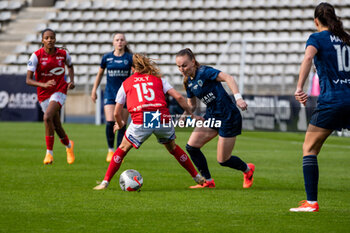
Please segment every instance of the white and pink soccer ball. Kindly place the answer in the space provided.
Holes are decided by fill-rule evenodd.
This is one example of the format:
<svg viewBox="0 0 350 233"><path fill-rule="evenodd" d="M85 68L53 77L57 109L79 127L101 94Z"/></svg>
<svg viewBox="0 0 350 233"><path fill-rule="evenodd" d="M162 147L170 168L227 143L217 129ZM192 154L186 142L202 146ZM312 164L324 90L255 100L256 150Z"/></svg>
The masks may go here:
<svg viewBox="0 0 350 233"><path fill-rule="evenodd" d="M128 169L130 170L127 170L122 173L121 173L119 181L120 186L123 191L136 191L140 189L142 187L143 183L143 179L141 175L138 171L132 169Z"/></svg>

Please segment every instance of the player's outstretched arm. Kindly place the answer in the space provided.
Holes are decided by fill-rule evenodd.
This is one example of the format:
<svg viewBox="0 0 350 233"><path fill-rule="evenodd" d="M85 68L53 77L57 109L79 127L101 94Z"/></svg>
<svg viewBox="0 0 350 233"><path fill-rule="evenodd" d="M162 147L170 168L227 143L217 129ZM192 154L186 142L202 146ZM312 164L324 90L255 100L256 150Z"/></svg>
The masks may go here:
<svg viewBox="0 0 350 233"><path fill-rule="evenodd" d="M186 101L186 99L178 92L173 88L172 88L166 93L168 94L174 98L185 111L184 114L190 115L192 119L193 118L199 120L203 120L203 118L198 116L195 116L191 108Z"/></svg>
<svg viewBox="0 0 350 233"><path fill-rule="evenodd" d="M92 90L91 94L91 98L93 102L96 102L97 96L96 92L98 87L99 86L104 73L104 69L100 67L96 76L96 77Z"/></svg>
<svg viewBox="0 0 350 233"><path fill-rule="evenodd" d="M298 101L302 104L305 105L307 100L307 95L303 90L304 85L307 78L311 69L312 63L312 61L317 52L317 50L314 46L310 45L306 48L304 58L301 64L299 75L299 77L296 90L294 94L297 101Z"/></svg>
<svg viewBox="0 0 350 233"><path fill-rule="evenodd" d="M239 92L238 86L234 78L230 75L226 73L222 72L220 72L217 77L216 80L216 81L225 82L227 83L230 89L234 95L236 102L237 106L244 111L245 110L247 109L247 105L246 103Z"/></svg>

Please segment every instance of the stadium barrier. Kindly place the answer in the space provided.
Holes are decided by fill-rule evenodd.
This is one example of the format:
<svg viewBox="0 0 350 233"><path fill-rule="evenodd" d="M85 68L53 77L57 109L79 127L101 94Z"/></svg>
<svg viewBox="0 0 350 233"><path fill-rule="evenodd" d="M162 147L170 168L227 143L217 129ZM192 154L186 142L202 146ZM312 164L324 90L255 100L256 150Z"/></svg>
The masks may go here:
<svg viewBox="0 0 350 233"><path fill-rule="evenodd" d="M27 85L25 81L26 76L22 75L0 75L0 121L38 121L42 120L42 112L37 99L36 88Z"/></svg>

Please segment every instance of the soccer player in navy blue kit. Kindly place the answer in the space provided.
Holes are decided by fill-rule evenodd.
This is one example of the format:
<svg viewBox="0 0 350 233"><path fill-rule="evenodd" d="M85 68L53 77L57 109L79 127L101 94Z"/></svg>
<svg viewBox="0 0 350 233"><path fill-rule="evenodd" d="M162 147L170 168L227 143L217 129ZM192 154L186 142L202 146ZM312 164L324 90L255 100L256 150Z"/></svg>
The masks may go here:
<svg viewBox="0 0 350 233"><path fill-rule="evenodd" d="M316 108L311 118L305 137L303 148L303 170L305 187L307 200L301 202L299 207L289 209L293 212L316 212L320 209L317 201L319 172L318 169L317 157L323 144L329 135L335 130L339 130L343 128L350 129L350 35L344 31L342 23L336 15L333 6L327 3L321 3L315 8L314 20L318 33L312 33L306 43L305 55L300 70L299 79L295 93L295 98L302 104L306 104L308 95L302 90L311 68L313 58L318 73L321 91Z"/></svg>
<svg viewBox="0 0 350 233"><path fill-rule="evenodd" d="M196 61L195 56L191 50L187 48L178 52L176 56L176 64L184 78L184 86L187 93L188 103L194 112L196 105L196 98L200 99L207 106L206 110L205 119L213 119L221 121L221 127L217 128L213 127L196 127L189 138L186 148L193 162L207 181L203 184L190 187L193 188L214 188L215 184L209 171L206 159L200 148L219 134L217 148L217 160L221 166L225 166L242 171L244 174L243 188L250 188L253 183L253 175L255 168L254 164L247 164L238 157L231 154L234 147L237 135L241 134L242 124L242 117L236 105L242 110L246 110L247 105L239 93L237 85L233 77L212 67L201 65ZM233 93L237 103L232 100L220 82L226 82Z"/></svg>
<svg viewBox="0 0 350 233"><path fill-rule="evenodd" d="M100 83L104 73L105 69L107 69L107 82L104 95L104 108L106 124L106 135L108 147L108 152L106 160L109 163L114 153L114 144L115 136L113 132L113 129L115 122L114 116L115 100L116 95L123 81L130 76L131 72L132 60L132 55L131 51L128 47L124 34L120 33L116 33L113 38L114 51L105 54L102 59L91 94L92 101L96 103L97 96L96 91ZM119 146L126 130L126 126L119 130L118 129L117 142L117 147ZM123 110L123 120L127 123L128 112L125 107Z"/></svg>

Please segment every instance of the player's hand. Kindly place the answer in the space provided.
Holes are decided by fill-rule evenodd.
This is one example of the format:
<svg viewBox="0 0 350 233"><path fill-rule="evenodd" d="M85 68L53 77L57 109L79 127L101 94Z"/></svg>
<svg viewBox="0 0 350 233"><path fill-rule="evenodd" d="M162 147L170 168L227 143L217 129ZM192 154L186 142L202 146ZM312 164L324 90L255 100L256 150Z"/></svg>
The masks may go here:
<svg viewBox="0 0 350 233"><path fill-rule="evenodd" d="M69 82L68 85L68 89L74 89L75 87L75 83L73 82Z"/></svg>
<svg viewBox="0 0 350 233"><path fill-rule="evenodd" d="M117 132L115 131L117 131L124 127L125 123L122 119L121 124L120 126L116 120L113 130L114 134Z"/></svg>
<svg viewBox="0 0 350 233"><path fill-rule="evenodd" d="M52 79L53 80L50 80L43 84L43 88L48 88L56 85L56 81Z"/></svg>
<svg viewBox="0 0 350 233"><path fill-rule="evenodd" d="M92 101L95 103L96 103L97 97L97 95L95 91L92 91L91 96Z"/></svg>
<svg viewBox="0 0 350 233"><path fill-rule="evenodd" d="M305 106L307 101L308 96L307 95L302 89L298 88L297 89L294 94L296 100L298 101Z"/></svg>
<svg viewBox="0 0 350 233"><path fill-rule="evenodd" d="M236 102L236 105L243 111L247 110L248 105L247 104L244 100L240 98L240 100L239 98Z"/></svg>
<svg viewBox="0 0 350 233"><path fill-rule="evenodd" d="M68 83L68 89L74 89L75 87L75 85L73 81L72 81Z"/></svg>

